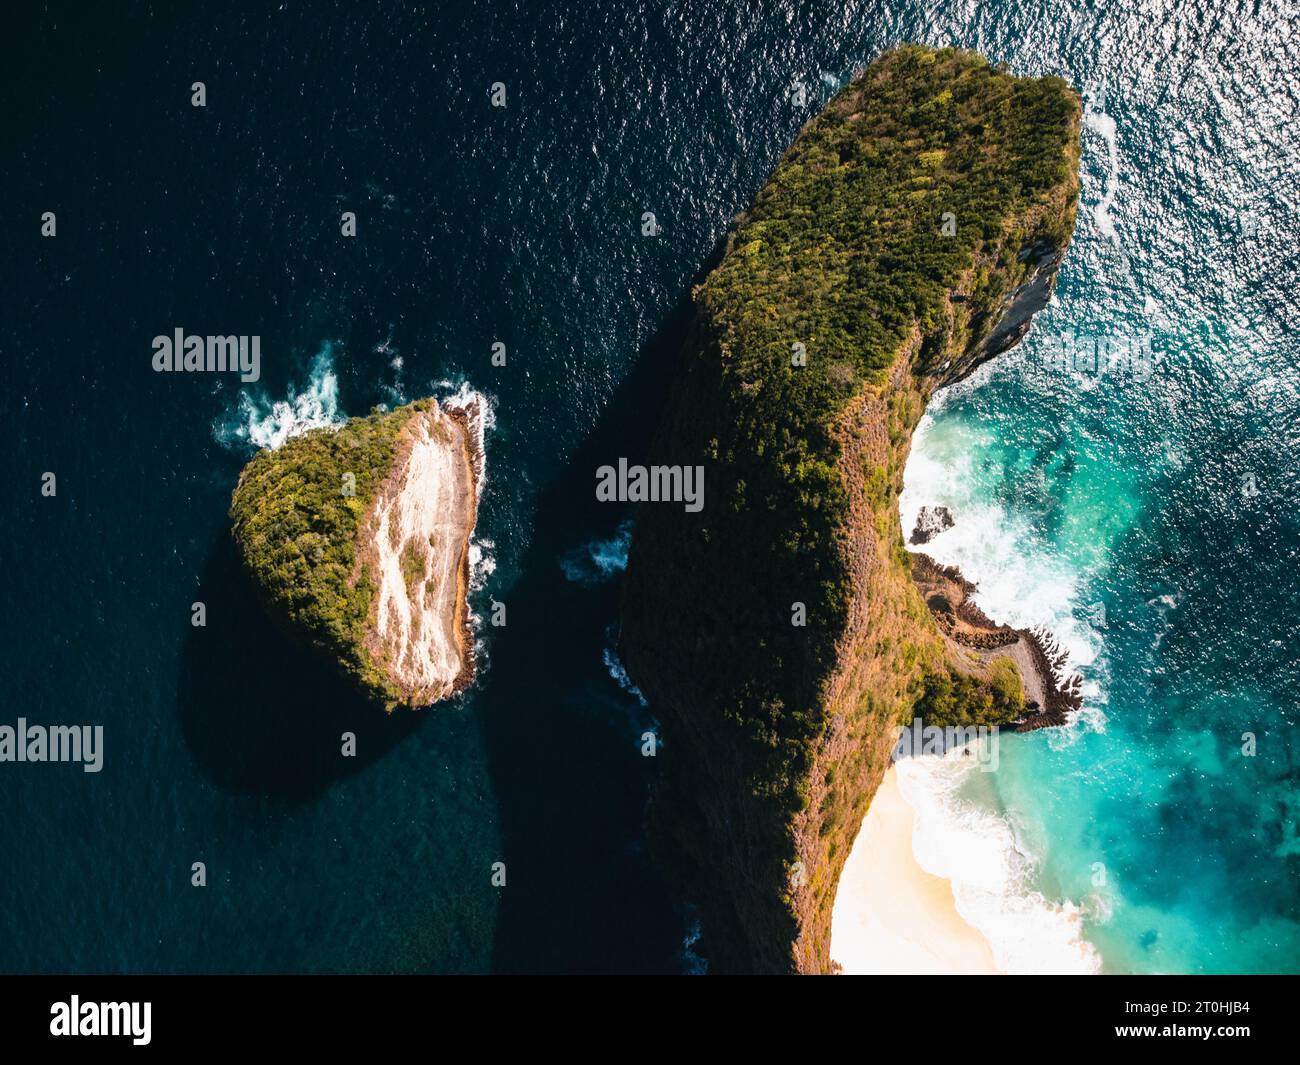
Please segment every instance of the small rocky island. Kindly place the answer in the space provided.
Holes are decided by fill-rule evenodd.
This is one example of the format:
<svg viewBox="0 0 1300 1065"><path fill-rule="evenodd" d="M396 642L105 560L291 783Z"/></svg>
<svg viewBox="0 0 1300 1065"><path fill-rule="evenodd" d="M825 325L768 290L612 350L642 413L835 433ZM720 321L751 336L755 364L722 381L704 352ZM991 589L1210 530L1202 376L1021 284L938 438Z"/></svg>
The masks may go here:
<svg viewBox="0 0 1300 1065"><path fill-rule="evenodd" d="M929 724L1028 727L1060 721L1075 695L1056 686L1052 646L979 616L958 573L915 562L904 546L897 502L912 434L931 394L1019 342L1048 298L1073 229L1078 195L1080 99L1062 78L1018 78L970 52L902 45L871 64L807 124L730 234L724 258L694 294L696 317L651 460L706 468L710 504L698 513L646 503L638 513L625 585L621 652L629 672L662 722L664 745L648 828L655 853L702 918L701 948L714 972L828 972L831 910L841 869L888 763L898 727L919 716ZM934 515L920 531L921 542L943 531L944 515Z"/></svg>
<svg viewBox="0 0 1300 1065"><path fill-rule="evenodd" d="M335 428L320 428L289 439L278 449L260 451L241 472L230 510L234 540L269 612L295 639L318 650L385 708L428 706L460 692L472 681L475 667L467 598L470 542L475 525L482 464L479 398L463 401L420 400L392 411L378 411Z"/></svg>

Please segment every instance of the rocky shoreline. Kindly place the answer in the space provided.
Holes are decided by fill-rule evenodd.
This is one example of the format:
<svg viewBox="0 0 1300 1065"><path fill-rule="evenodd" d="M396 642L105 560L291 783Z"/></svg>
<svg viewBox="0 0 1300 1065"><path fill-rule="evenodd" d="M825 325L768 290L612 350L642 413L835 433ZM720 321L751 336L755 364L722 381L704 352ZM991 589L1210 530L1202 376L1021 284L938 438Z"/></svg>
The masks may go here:
<svg viewBox="0 0 1300 1065"><path fill-rule="evenodd" d="M946 723L1028 728L1059 722L1069 710L1072 688L1053 675L1054 647L1040 636L1005 630L977 614L958 578L929 610L914 580L897 509L911 438L931 396L1016 342L1047 298L1072 232L1078 195L1080 98L1061 78L1017 78L970 52L903 45L881 57L844 87L803 130L730 233L722 259L693 294L695 317L650 457L657 463L705 466L713 502L698 515L651 504L638 511L625 580L620 658L660 718L665 746L649 814L649 845L681 895L699 908L710 972L827 972L835 886L867 809L888 766L898 723L918 715ZM941 534L944 515L934 514L922 537ZM1023 714L1026 681L1039 712Z"/></svg>
<svg viewBox="0 0 1300 1065"><path fill-rule="evenodd" d="M993 657L993 652L1010 656L1020 669L1025 689L1027 714L1002 727L1010 731L1027 731L1063 725L1081 708L1081 676L1066 672L1067 654L1047 630L1018 628L993 622L972 600L978 586L966 579L957 567L942 565L926 554L917 552L912 555L913 577L927 605L945 637L985 659Z"/></svg>
<svg viewBox="0 0 1300 1065"><path fill-rule="evenodd" d="M383 574L396 557L403 571L420 566L421 573L402 572L402 589L383 583L371 606L366 648L410 708L425 706L456 696L474 681L476 666L468 597L470 576L469 551L476 520L482 459L473 420L480 415L475 398L462 407L435 403L404 425L392 468L374 496L360 529L357 562L352 578L354 586L364 571ZM425 462L424 476L414 481L411 467L421 446L459 454L459 470L454 455L443 455L443 469L433 469ZM456 673L439 675L435 656L455 655ZM436 635L429 626L444 625L447 647L433 647ZM400 626L399 640L388 633L388 623ZM455 562L438 556L454 548ZM406 522L388 526L389 514ZM434 610L440 597L442 611Z"/></svg>
<svg viewBox="0 0 1300 1065"><path fill-rule="evenodd" d="M484 473L483 433L488 411L481 395L466 391L440 401L430 397L289 437L280 447L259 451L242 470L231 501L232 533L243 562L270 616L296 641L320 652L384 709L427 706L463 692L475 679L474 629L467 599L471 581L470 550Z"/></svg>

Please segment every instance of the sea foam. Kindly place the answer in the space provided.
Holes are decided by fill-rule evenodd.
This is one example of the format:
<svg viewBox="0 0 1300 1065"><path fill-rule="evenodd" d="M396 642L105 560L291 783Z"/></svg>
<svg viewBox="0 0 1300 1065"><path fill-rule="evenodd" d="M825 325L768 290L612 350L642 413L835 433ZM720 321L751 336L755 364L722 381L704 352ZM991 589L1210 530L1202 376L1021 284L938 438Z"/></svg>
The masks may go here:
<svg viewBox="0 0 1300 1065"><path fill-rule="evenodd" d="M900 791L916 815L912 844L914 857L924 870L950 881L957 911L988 940L998 967L1009 974L1091 974L1100 971L1101 959L1096 949L1083 938L1083 911L1071 902L1051 902L1032 886L1037 864L1005 818L958 797L959 788L976 766L956 749L943 756L926 755L896 762Z"/></svg>
<svg viewBox="0 0 1300 1065"><path fill-rule="evenodd" d="M1086 128L1102 137L1107 147L1107 172L1102 196L1093 209L1093 216L1101 235L1118 246L1119 240L1111 212L1117 193L1119 178L1117 128L1115 119L1104 110L1104 99L1099 107L1095 101L1090 101L1084 112L1084 124Z"/></svg>
<svg viewBox="0 0 1300 1065"><path fill-rule="evenodd" d="M347 420L339 408L338 380L333 367L333 347L327 341L312 361L307 386L299 392L292 384L285 399L269 400L263 395L241 390L236 411L214 428L214 435L223 446L233 447L278 448L288 439L312 429L337 427Z"/></svg>
<svg viewBox="0 0 1300 1065"><path fill-rule="evenodd" d="M632 535L632 522L630 518L619 526L613 537L602 539L594 539L579 547L566 552L560 559L560 567L569 581L589 587L609 581L626 571Z"/></svg>
<svg viewBox="0 0 1300 1065"><path fill-rule="evenodd" d="M943 402L933 402L916 429L899 500L900 519L905 533L913 528L922 506L945 505L953 515L955 524L915 550L926 553L942 564L958 566L965 578L979 586L973 600L993 621L1021 628L1046 630L1067 653L1067 673L1085 669L1089 678L1081 689L1086 705L1073 726L1104 730L1105 691L1098 678L1104 675L1103 645L1094 627L1079 618L1090 610L1081 593L1088 575L1072 568L1043 542L1024 520L981 492L967 439L945 440L934 415ZM1070 730L1053 730L1064 735Z"/></svg>
<svg viewBox="0 0 1300 1065"><path fill-rule="evenodd" d="M978 585L974 601L991 619L1018 627L1047 630L1067 653L1067 672L1088 666L1089 679L1082 689L1086 707L1068 726L1047 731L1047 742L1057 748L1075 742L1083 732L1105 730L1102 643L1095 629L1078 619L1088 575L1073 568L1044 544L1025 520L982 491L968 437L946 438L949 427L936 421L935 414L970 383L949 394L941 393L917 426L899 503L903 531L910 531L922 506L947 505L956 521L920 549L944 565L958 565L965 577ZM913 852L921 868L951 881L958 912L988 940L999 968L1011 973L1095 973L1101 969L1101 955L1083 937L1084 910L1072 902L1052 902L1034 887L1037 860L1006 817L957 794L976 764L955 751L945 756L922 756L898 761L900 792L916 813Z"/></svg>
<svg viewBox="0 0 1300 1065"><path fill-rule="evenodd" d="M487 435L496 425L495 399L489 395L475 390L463 381L442 380L431 386L443 409L463 414L466 418L474 448L479 509L481 513L482 500L487 482L486 441ZM470 591L474 593L483 591L497 567L494 541L480 535L477 523L469 545ZM471 611L471 624L481 627L481 619Z"/></svg>
<svg viewBox="0 0 1300 1065"><path fill-rule="evenodd" d="M649 704L644 695L631 679L626 669L612 646L606 646L602 652L602 660L611 679L623 690L635 698L641 707L646 708Z"/></svg>

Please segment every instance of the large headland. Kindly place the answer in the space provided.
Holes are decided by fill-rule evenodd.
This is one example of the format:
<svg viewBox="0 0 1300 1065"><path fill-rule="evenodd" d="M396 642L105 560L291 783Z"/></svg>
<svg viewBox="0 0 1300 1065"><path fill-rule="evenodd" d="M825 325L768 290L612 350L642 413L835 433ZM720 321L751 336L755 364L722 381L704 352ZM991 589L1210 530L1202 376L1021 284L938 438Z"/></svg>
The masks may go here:
<svg viewBox="0 0 1300 1065"><path fill-rule="evenodd" d="M427 706L458 694L472 682L475 673L474 640L469 609L470 553L483 468L481 398L471 393L468 399L424 400L290 438L278 449L260 451L242 471L230 505L235 543L269 612L295 640L317 649L358 686L386 708Z"/></svg>
<svg viewBox="0 0 1300 1065"><path fill-rule="evenodd" d="M651 457L658 462L706 467L709 503L699 513L649 503L638 510L625 589L621 650L629 672L661 719L664 741L649 823L651 845L686 899L700 907L703 951L713 972L829 972L830 915L840 873L902 726L919 716L928 724L1026 727L1060 722L1078 697L1057 682L1051 644L995 624L975 610L961 575L912 556L903 544L897 504L911 437L931 395L1018 343L1047 299L1073 230L1078 191L1080 100L1060 77L1021 78L970 52L905 45L875 60L802 129L749 210L736 219L721 262L694 292L695 321Z"/></svg>

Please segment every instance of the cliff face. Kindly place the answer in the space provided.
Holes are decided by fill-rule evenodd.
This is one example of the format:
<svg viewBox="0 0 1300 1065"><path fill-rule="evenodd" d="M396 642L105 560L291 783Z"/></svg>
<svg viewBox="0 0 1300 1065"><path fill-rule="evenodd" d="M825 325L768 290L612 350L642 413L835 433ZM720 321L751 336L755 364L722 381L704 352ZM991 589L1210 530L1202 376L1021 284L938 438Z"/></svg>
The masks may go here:
<svg viewBox="0 0 1300 1065"><path fill-rule="evenodd" d="M697 515L671 505L643 505L637 518L625 591L622 652L628 668L664 725L661 776L651 807L650 834L655 851L703 916L703 947L713 971L827 972L831 905L854 835L888 763L895 728L919 713L933 723L1006 723L1023 712L1023 692L1006 682L1011 660L969 655L939 629L916 588L899 526L897 500L912 433L930 394L1018 342L1047 298L1073 228L1077 188L1079 98L1060 78L1014 79L971 53L904 46L878 59L801 132L748 213L737 220L722 263L695 293L696 319L652 461L705 466L707 506Z"/></svg>
<svg viewBox="0 0 1300 1065"><path fill-rule="evenodd" d="M448 697L471 682L474 667L467 604L469 541L475 525L479 463L475 401L450 407L428 399L290 439L280 449L260 451L242 471L230 505L234 540L269 612L296 639L320 651L361 688L390 710L399 705L424 706Z"/></svg>

